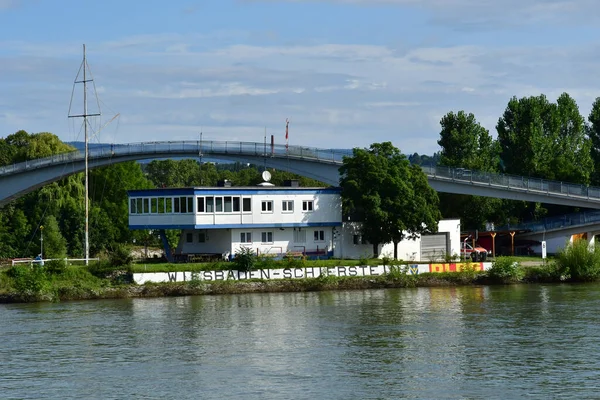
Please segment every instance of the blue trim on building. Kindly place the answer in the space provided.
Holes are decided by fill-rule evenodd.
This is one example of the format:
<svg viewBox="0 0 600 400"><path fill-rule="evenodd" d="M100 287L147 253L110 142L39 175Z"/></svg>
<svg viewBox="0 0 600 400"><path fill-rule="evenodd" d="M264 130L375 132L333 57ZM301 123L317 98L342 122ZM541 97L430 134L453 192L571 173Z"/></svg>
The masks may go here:
<svg viewBox="0 0 600 400"><path fill-rule="evenodd" d="M192 230L209 229L266 229L287 228L320 227L327 227L342 226L342 221L338 222L326 222L304 223L280 223L258 224L230 224L208 225L194 225L190 224L168 225L155 225L151 224L145 225L129 225L129 229L188 229Z"/></svg>
<svg viewBox="0 0 600 400"><path fill-rule="evenodd" d="M326 188L300 188L282 187L260 188L230 188L212 187L210 188L168 188L160 189L132 190L128 191L128 197L151 197L174 196L186 196L195 195L199 196L216 195L245 195L268 194L282 194L286 195L293 194L340 194L342 189L338 187Z"/></svg>

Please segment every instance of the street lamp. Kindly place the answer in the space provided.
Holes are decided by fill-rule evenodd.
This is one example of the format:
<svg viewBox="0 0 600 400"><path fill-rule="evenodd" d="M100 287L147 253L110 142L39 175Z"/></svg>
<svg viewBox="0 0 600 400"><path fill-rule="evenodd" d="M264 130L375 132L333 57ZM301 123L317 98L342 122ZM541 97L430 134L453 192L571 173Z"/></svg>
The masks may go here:
<svg viewBox="0 0 600 400"><path fill-rule="evenodd" d="M40 258L43 259L43 233L44 225L40 226L41 237L40 240Z"/></svg>

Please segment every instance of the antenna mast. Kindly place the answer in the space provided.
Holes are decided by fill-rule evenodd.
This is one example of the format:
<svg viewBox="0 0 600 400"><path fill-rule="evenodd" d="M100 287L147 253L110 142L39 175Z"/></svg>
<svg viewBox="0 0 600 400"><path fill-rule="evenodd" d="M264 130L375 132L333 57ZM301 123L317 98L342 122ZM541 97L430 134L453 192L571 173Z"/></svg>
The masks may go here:
<svg viewBox="0 0 600 400"><path fill-rule="evenodd" d="M99 113L88 114L87 105L87 82L93 82L93 79L87 79L87 68L88 70L86 55L86 47L83 43L83 59L82 63L83 75L83 79L78 81L76 77L75 83L83 83L83 114L79 115L69 115L69 118L74 118L79 117L83 118L85 141L85 265L89 265L89 194L88 177L89 171L88 158L89 154L88 141L88 126L87 117L102 115Z"/></svg>

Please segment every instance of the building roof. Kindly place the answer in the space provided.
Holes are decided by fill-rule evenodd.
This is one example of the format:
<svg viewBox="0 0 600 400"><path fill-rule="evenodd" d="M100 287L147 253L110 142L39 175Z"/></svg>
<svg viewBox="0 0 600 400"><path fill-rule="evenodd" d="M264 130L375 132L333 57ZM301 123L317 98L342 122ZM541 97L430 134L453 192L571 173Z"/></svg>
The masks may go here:
<svg viewBox="0 0 600 400"><path fill-rule="evenodd" d="M242 186L222 187L197 187L175 188L160 188L150 189L128 190L129 197L143 196L187 195L214 193L225 194L257 194L270 192L289 193L332 194L337 194L341 193L341 188L337 187L301 187L279 186Z"/></svg>

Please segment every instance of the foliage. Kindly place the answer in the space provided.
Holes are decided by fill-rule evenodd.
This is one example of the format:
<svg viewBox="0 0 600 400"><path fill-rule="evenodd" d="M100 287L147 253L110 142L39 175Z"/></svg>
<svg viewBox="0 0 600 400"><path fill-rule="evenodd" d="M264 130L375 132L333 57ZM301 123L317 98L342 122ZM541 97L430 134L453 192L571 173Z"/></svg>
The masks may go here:
<svg viewBox="0 0 600 400"><path fill-rule="evenodd" d="M458 167L483 171L495 171L499 162L498 155L498 149L491 136L488 130L483 127L476 121L475 117L472 113L467 115L464 111L460 111L456 114L450 112L443 117L440 122L441 127L440 138L438 142L442 149L440 155L440 164L445 166Z"/></svg>
<svg viewBox="0 0 600 400"><path fill-rule="evenodd" d="M515 259L511 257L498 257L493 263L491 268L487 271L487 275L493 283L512 283L520 281L524 277L524 272L519 262Z"/></svg>
<svg viewBox="0 0 600 400"><path fill-rule="evenodd" d="M511 99L503 115L498 122L497 127L500 155L506 172L575 183L589 184L593 164L590 151L591 143L586 135L585 122L579 111L577 104L568 94L562 93L556 103L552 103L543 95Z"/></svg>
<svg viewBox="0 0 600 400"><path fill-rule="evenodd" d="M370 264L370 262L369 262L371 257L368 256L363 254L364 255L361 255L358 261L358 265L362 266L366 266Z"/></svg>
<svg viewBox="0 0 600 400"><path fill-rule="evenodd" d="M590 281L597 280L600 275L600 246L590 247L586 240L575 240L574 242L563 249L556 255L556 259L557 271L561 277L575 282Z"/></svg>
<svg viewBox="0 0 600 400"><path fill-rule="evenodd" d="M67 242L61 233L56 218L52 215L48 216L44 221L43 230L44 258L66 258Z"/></svg>
<svg viewBox="0 0 600 400"><path fill-rule="evenodd" d="M394 258L397 258L397 243L406 238L412 238L420 234L435 232L440 218L437 193L428 185L425 173L417 166L411 166L405 156L389 142L372 144L369 149L354 148L352 157L344 157L343 164L340 169L341 179L343 211L361 223L361 235L373 245L373 252L377 257L379 244L394 241Z"/></svg>
<svg viewBox="0 0 600 400"><path fill-rule="evenodd" d="M600 185L600 97L597 97L593 103L592 108L588 117L589 124L587 130L588 137L590 138L591 144L590 154L594 165L594 171L591 179L591 183L596 186Z"/></svg>
<svg viewBox="0 0 600 400"><path fill-rule="evenodd" d="M67 264L66 260L62 259L54 259L56 260L51 260L45 261L45 265L44 266L45 270L48 275L60 275L66 270Z"/></svg>
<svg viewBox="0 0 600 400"><path fill-rule="evenodd" d="M440 138L438 142L442 149L440 155L440 165L456 168L462 168L473 170L494 172L498 170L499 160L499 149L497 143L492 138L488 130L481 126L476 120L473 114L466 114L463 110L456 113L450 112L443 117L440 122L441 127ZM468 229L481 229L484 221L492 221L503 220L502 209L502 200L494 198L456 194L440 193L440 211L445 218L460 218L462 227Z"/></svg>
<svg viewBox="0 0 600 400"><path fill-rule="evenodd" d="M40 295L48 285L48 279L44 267L37 265L29 265L21 264L13 266L8 270L7 274L12 280L12 284L14 288L19 294L25 298L34 298Z"/></svg>
<svg viewBox="0 0 600 400"><path fill-rule="evenodd" d="M257 261L257 257L252 248L246 247L240 247L236 252L233 259L233 263L238 271L243 271L247 272L253 270Z"/></svg>
<svg viewBox="0 0 600 400"><path fill-rule="evenodd" d="M292 252L288 252L284 257L284 264L285 268L302 268L306 267L306 257L303 255L298 256L296 255Z"/></svg>
<svg viewBox="0 0 600 400"><path fill-rule="evenodd" d="M131 249L129 246L122 244L114 244L110 251L108 253L108 260L111 265L116 267L127 266L131 264L133 260L133 257L131 253Z"/></svg>

